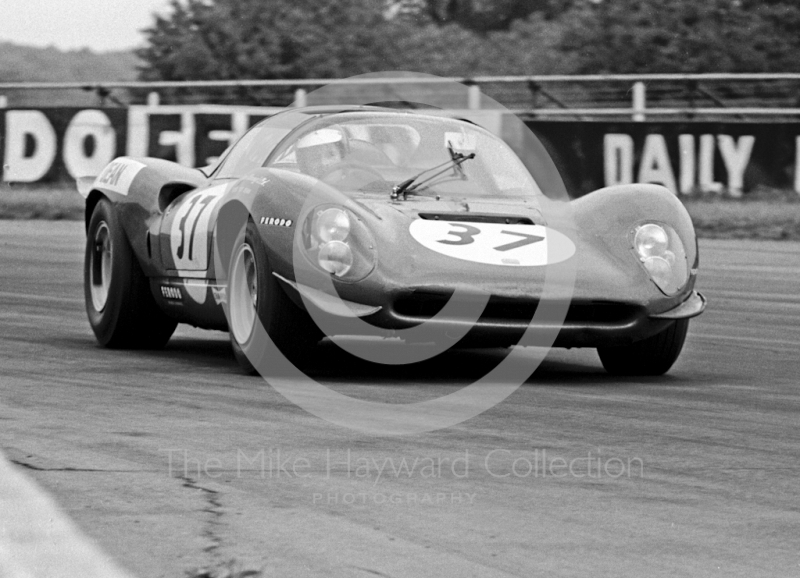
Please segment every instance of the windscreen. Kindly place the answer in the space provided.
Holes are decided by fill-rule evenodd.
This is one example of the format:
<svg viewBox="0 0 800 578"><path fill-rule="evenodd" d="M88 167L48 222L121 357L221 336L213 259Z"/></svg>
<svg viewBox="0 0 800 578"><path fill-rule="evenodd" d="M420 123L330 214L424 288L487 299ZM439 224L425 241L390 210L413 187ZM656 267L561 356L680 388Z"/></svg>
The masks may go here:
<svg viewBox="0 0 800 578"><path fill-rule="evenodd" d="M474 197L492 196L515 197L539 194L539 189L528 171L510 148L493 134L468 122L441 117L406 114L349 113L324 117L299 134L282 150L277 150L267 166L304 173L345 190L390 194L393 187L414 178L408 189L419 195Z"/></svg>

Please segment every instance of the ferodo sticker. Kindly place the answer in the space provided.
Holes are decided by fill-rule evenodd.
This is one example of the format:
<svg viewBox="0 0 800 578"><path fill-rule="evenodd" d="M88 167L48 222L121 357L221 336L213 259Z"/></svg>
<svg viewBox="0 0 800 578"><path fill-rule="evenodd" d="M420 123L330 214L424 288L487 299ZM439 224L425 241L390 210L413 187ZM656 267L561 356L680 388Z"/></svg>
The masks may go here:
<svg viewBox="0 0 800 578"><path fill-rule="evenodd" d="M167 285L161 285L161 293L164 298L168 300L177 301L182 301L182 295L180 290L178 287Z"/></svg>
<svg viewBox="0 0 800 578"><path fill-rule="evenodd" d="M491 265L531 267L558 263L569 259L575 252L576 248L573 242L565 235L555 230L539 225L513 225L505 224L457 222L417 219L410 225L410 233L415 240L427 248L453 258Z"/></svg>
<svg viewBox="0 0 800 578"><path fill-rule="evenodd" d="M95 186L126 196L135 177L146 165L142 163L123 157L113 161L106 166L95 181Z"/></svg>

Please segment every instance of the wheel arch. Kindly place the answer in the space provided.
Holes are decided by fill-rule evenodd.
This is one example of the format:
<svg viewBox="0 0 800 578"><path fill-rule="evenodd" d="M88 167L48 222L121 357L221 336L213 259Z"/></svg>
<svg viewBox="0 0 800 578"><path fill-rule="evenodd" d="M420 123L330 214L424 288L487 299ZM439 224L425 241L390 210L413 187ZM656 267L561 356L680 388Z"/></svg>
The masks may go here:
<svg viewBox="0 0 800 578"><path fill-rule="evenodd" d="M653 184L629 184L609 186L595 191L571 202L572 206L575 210L575 222L579 229L589 231L601 237L615 236L618 251L626 251L628 247L626 232L639 222L645 221L662 222L674 228L684 244L690 266L696 267L699 260L697 238L691 217L680 199L665 187Z"/></svg>
<svg viewBox="0 0 800 578"><path fill-rule="evenodd" d="M110 205L111 210L115 212L120 221L122 232L131 247L134 257L140 266L146 272L148 277L152 275L153 265L150 261L150 257L152 249L147 249L147 242L136 242L135 231L131 231L131 220L120 209L121 204L114 200L114 198L101 190L93 189L87 196L85 204L85 230L88 235L92 215L101 201L107 201Z"/></svg>
<svg viewBox="0 0 800 578"><path fill-rule="evenodd" d="M214 225L212 248L214 256L218 249L220 259L214 258L214 274L218 281L228 278L228 263L241 229L241 224L247 225L248 221L254 221L250 211L240 199L232 198L225 201L219 210Z"/></svg>
<svg viewBox="0 0 800 578"><path fill-rule="evenodd" d="M88 232L90 221L93 213L97 205L101 200L105 199L110 201L109 197L102 192L96 189L92 189L86 199L85 204L85 231Z"/></svg>

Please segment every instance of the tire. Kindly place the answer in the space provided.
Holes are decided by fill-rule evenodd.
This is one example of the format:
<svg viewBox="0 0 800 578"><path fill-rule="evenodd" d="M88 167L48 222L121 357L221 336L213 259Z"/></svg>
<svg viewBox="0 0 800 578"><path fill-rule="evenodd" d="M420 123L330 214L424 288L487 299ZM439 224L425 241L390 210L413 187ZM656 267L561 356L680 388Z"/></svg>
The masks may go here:
<svg viewBox="0 0 800 578"><path fill-rule="evenodd" d="M103 199L95 207L88 225L84 267L84 289L86 310L90 325L99 343L107 348L132 349L160 349L166 344L176 328L177 322L166 315L160 310L151 293L149 281L143 272L132 250L118 218L109 201Z"/></svg>
<svg viewBox="0 0 800 578"><path fill-rule="evenodd" d="M652 376L663 375L670 369L680 354L684 344L688 329L689 319L681 319L676 321L666 329L655 335L627 346L598 348L598 353L604 367L608 373L615 375L629 375Z"/></svg>
<svg viewBox="0 0 800 578"><path fill-rule="evenodd" d="M274 369L265 358L268 354L267 344L255 338L254 324L257 316L267 333L286 358L296 366L305 365L314 357L319 342L324 336L308 314L292 302L272 273L265 246L261 239L256 226L252 221L248 221L244 236L234 244L228 271L228 321L233 352L240 366L249 374L259 373L256 367Z"/></svg>

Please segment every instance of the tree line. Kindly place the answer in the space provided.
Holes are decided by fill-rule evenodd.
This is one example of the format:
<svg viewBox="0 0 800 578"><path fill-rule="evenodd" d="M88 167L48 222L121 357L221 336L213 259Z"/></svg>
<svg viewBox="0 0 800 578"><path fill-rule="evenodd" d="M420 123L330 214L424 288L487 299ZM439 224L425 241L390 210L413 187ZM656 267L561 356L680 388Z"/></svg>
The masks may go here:
<svg viewBox="0 0 800 578"><path fill-rule="evenodd" d="M703 72L797 72L800 55L800 3L795 0L260 0L173 0L167 15L156 16L151 27L145 30L146 46L136 52L143 62L139 76L144 80L275 78L280 79L343 77L371 71L410 70L446 76L594 73Z"/></svg>

